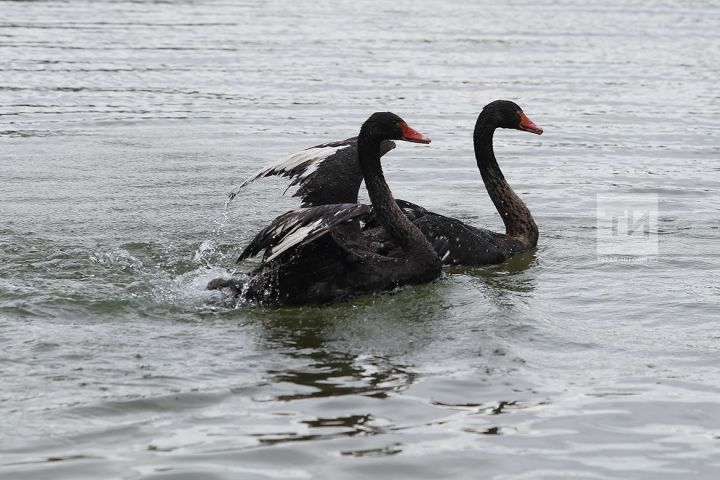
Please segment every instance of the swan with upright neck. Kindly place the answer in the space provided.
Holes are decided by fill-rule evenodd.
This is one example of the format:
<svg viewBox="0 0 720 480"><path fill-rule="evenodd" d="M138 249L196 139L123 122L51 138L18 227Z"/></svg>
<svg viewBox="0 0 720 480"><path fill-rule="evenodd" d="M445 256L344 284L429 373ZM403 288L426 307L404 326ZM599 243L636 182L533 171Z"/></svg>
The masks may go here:
<svg viewBox="0 0 720 480"><path fill-rule="evenodd" d="M402 200L396 201L406 215L423 233L430 242L442 248L441 257L444 264L463 265L480 265L501 263L516 254L536 248L539 234L537 226L527 206L511 188L497 162L493 147L493 135L498 128L523 130L540 135L544 131L529 119L516 103L505 100L497 100L485 106L478 116L473 135L476 162L486 189L505 225L505 233L498 233L472 226L453 218L431 212L413 203ZM231 200L246 186L259 178L274 175L288 176L299 188L297 192L305 206L315 206L342 201L356 202L362 177L358 162L356 138L313 147L291 156L286 160L266 168L246 180L231 195ZM391 239L380 225L371 219L366 226L367 234L390 251L394 246ZM384 152L394 148L394 144L388 141L381 147Z"/></svg>
<svg viewBox="0 0 720 480"><path fill-rule="evenodd" d="M244 279L215 279L208 284L209 289L227 288L249 301L265 305L290 305L324 303L361 294L393 289L405 285L426 283L438 277L441 271L441 262L436 253L438 246L431 245L423 234L406 216L395 201L383 175L380 159L384 140L401 140L419 143L429 143L430 139L409 127L401 118L390 112L374 113L363 125L357 139L357 155L359 167L370 197L374 217L396 247L391 253L378 251L377 244L360 229L360 220L365 220L370 211L369 206L352 203L321 205L289 212L277 218L257 235L242 253L238 261L264 252L264 262Z"/></svg>

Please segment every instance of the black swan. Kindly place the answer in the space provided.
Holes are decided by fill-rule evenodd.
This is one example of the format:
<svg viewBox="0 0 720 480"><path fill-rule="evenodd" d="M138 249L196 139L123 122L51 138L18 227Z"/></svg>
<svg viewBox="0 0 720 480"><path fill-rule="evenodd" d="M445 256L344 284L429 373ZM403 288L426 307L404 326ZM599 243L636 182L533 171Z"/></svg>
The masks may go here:
<svg viewBox="0 0 720 480"><path fill-rule="evenodd" d="M505 225L505 234L498 233L468 225L456 219L431 212L415 204L402 200L396 201L404 212L432 243L447 246L438 240L446 239L448 249L440 256L445 264L466 265L499 264L514 255L535 248L538 240L538 230L530 211L508 184L495 158L493 147L493 134L498 127L522 130L540 135L544 131L535 125L513 101L497 100L486 105L478 116L473 136L476 161L488 193ZM329 203L356 202L362 177L357 161L357 140L352 138L341 142L329 143L310 148L289 157L284 161L266 168L246 180L230 195L229 202L248 184L262 177L274 175L286 176L292 178L291 186L300 185L295 195L301 197L303 206L315 206ZM377 241L391 244L391 240L377 223L370 220L365 228L372 231L367 233ZM395 147L391 141L383 146L383 154Z"/></svg>
<svg viewBox="0 0 720 480"><path fill-rule="evenodd" d="M380 162L383 140L392 139L429 144L430 139L412 129L398 116L390 112L374 113L363 125L356 142L358 163L371 200L374 216L397 248L387 253L378 253L378 246L361 231L359 220L364 219L370 211L369 206L350 203L317 206L289 212L277 218L257 235L241 254L238 262L264 251L264 262L248 275L247 279L215 279L208 284L208 289L228 288L245 299L263 305L290 305L323 303L360 294L392 289L402 285L426 283L440 276L442 264L435 251L442 245L432 246L421 232L403 213L396 203L384 178Z"/></svg>

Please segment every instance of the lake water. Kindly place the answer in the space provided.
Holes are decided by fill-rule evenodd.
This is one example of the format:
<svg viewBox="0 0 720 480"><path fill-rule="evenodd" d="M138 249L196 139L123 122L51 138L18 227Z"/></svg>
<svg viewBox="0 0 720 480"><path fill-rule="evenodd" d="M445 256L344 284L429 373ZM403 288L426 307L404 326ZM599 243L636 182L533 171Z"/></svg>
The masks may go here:
<svg viewBox="0 0 720 480"><path fill-rule="evenodd" d="M439 479L636 479L717 478L720 471L720 197L720 60L720 4L715 1L492 2L380 1L0 1L0 479ZM280 179L258 182L225 210L226 193L257 169L305 147L352 136L372 111L392 110L434 140L430 147L402 143L383 162L394 195L480 226L501 230L502 224L486 194L473 160L471 134L479 109L494 98L514 99L546 133L541 137L507 129L496 133L496 153L507 178L531 208L542 235L537 251L498 266L447 270L431 284L324 307L265 309L243 306L203 287L209 279L234 270L234 259L251 236L278 214L297 205ZM634 206L633 229L649 228L644 256L608 259L598 255L608 242L598 242L598 196Z"/></svg>

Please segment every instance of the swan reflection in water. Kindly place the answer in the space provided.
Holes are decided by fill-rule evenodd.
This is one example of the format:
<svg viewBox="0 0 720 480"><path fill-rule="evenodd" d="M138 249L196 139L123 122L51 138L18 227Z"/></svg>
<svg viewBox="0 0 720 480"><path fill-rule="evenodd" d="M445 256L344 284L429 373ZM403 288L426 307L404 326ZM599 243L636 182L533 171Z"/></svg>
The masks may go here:
<svg viewBox="0 0 720 480"><path fill-rule="evenodd" d="M261 350L265 350L275 359L269 364L265 363L266 386L261 401L276 403L270 409L286 417L280 430L254 435L262 445L358 436L385 435L395 437L408 429L441 426L443 422L468 422L468 428L482 435L502 434L501 421L490 418L504 412L527 407L528 399L523 392L508 396L503 372L513 370L515 360L498 346L498 338L504 334L492 329L506 329L495 314L480 315L470 324L465 320L460 322L447 294L451 290L458 290L455 277L474 275L479 282L488 282L491 292L500 291L504 283L513 287L508 295L518 295L517 284L506 278L523 276L533 261L531 257L511 264L465 270L463 275L447 276L438 282L395 292L364 296L342 303L319 307L243 309L257 329L257 341ZM433 372L426 359L428 355L439 359L438 365L452 373L446 382L453 382L452 376L458 375L461 386L432 392L425 391L445 375ZM359 448L340 452L349 455L391 455L403 450L402 441L383 451ZM456 355L469 359L466 349L475 350L475 362L456 369L451 359ZM427 385L417 380L427 376L437 379ZM461 405L474 405L471 410L456 408ZM483 301L492 312L499 310Z"/></svg>

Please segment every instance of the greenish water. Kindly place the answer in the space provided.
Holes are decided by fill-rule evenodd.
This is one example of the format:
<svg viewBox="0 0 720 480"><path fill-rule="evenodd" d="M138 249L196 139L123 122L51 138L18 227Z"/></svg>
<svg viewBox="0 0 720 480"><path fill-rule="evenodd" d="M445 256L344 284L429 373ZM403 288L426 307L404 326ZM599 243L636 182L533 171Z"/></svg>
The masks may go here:
<svg viewBox="0 0 720 480"><path fill-rule="evenodd" d="M461 478L524 479L715 478L720 470L719 280L720 98L717 91L720 8L715 2L564 2L557 4L476 2L467 6L427 0L386 4L378 2L0 2L0 369L0 479ZM480 181L472 156L471 132L480 107L496 98L513 98L546 133L541 137L506 130L496 134L496 153L510 183L531 208L542 234L538 250L497 267L447 269L436 283L330 306L269 310L244 306L204 287L208 280L231 271L240 248L274 216L297 205L280 180L259 182L224 211L227 192L260 167L310 145L353 136L370 112L391 109L434 140L429 147L401 145L383 163L395 196L497 231L502 225ZM656 255L633 262L603 262L598 258L597 198L650 198L657 193Z"/></svg>

